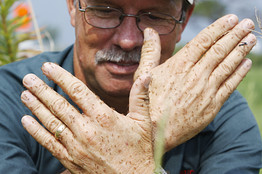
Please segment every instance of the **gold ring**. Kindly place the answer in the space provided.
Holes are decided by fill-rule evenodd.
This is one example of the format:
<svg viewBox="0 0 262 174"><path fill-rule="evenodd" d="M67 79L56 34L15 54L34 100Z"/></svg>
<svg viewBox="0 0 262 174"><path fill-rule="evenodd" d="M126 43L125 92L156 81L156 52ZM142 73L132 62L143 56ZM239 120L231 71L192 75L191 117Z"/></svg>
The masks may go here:
<svg viewBox="0 0 262 174"><path fill-rule="evenodd" d="M66 127L63 123L62 125L59 126L55 133L55 138L59 140L60 138L61 133L63 132Z"/></svg>

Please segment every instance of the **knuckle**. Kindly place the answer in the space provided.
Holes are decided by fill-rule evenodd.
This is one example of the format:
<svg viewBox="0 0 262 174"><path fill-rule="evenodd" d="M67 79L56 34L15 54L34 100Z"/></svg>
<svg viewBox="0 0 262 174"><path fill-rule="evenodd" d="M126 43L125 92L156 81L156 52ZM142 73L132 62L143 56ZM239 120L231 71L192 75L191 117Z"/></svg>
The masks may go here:
<svg viewBox="0 0 262 174"><path fill-rule="evenodd" d="M211 47L213 48L211 48L215 55L219 58L224 58L227 54L227 50L225 46L219 43L216 43L216 44ZM219 62L219 59L218 60Z"/></svg>
<svg viewBox="0 0 262 174"><path fill-rule="evenodd" d="M68 158L67 158L63 155L62 150L58 149L59 150L52 150L54 151L48 150L51 151L53 156L60 160L68 160ZM54 149L54 148L55 147L51 148Z"/></svg>
<svg viewBox="0 0 262 174"><path fill-rule="evenodd" d="M82 97L87 95L87 89L85 85L80 82L74 82L69 89L71 90L69 91L71 95L72 99L78 99Z"/></svg>
<svg viewBox="0 0 262 174"><path fill-rule="evenodd" d="M42 139L43 137L42 145L51 151L53 151L55 147L54 144L55 144L55 140L51 138L48 136L43 136Z"/></svg>
<svg viewBox="0 0 262 174"><path fill-rule="evenodd" d="M235 79L236 83L237 83L238 80L239 82L245 77L246 73L241 71L236 71L234 75L237 77L235 77L236 81Z"/></svg>
<svg viewBox="0 0 262 174"><path fill-rule="evenodd" d="M63 84L64 82L64 74L62 70L61 72L61 70L58 66L55 72L56 73L52 73L51 75L51 78L57 81L58 81L58 82Z"/></svg>
<svg viewBox="0 0 262 174"><path fill-rule="evenodd" d="M153 56L160 56L160 49L161 51L160 45L160 41L157 39L152 39L144 41L144 43L141 51L141 55L142 59L146 59L145 58L150 60L153 54Z"/></svg>
<svg viewBox="0 0 262 174"><path fill-rule="evenodd" d="M47 121L46 126L49 130L51 132L55 132L58 128L59 124L57 119L53 117L52 116L50 120L48 120L48 123Z"/></svg>
<svg viewBox="0 0 262 174"><path fill-rule="evenodd" d="M222 73L227 76L229 76L234 70L235 69L232 63L230 62L226 62L228 63L222 63L220 67L221 70L221 74Z"/></svg>
<svg viewBox="0 0 262 174"><path fill-rule="evenodd" d="M39 126L38 128L37 128L32 132L32 136L36 139L38 139L41 135L41 130Z"/></svg>
<svg viewBox="0 0 262 174"><path fill-rule="evenodd" d="M48 90L48 86L44 83L42 82L38 82L40 83L36 86L35 87L35 91L38 96L44 96L46 91Z"/></svg>
<svg viewBox="0 0 262 174"><path fill-rule="evenodd" d="M203 49L204 50L208 49L210 46L211 45L213 44L213 40L211 35L207 32L202 32L204 33L201 33L197 39L197 47L199 47Z"/></svg>
<svg viewBox="0 0 262 174"><path fill-rule="evenodd" d="M241 40L246 32L244 31L246 30L237 27L236 30L235 29L233 33L232 31L232 39L234 39Z"/></svg>
<svg viewBox="0 0 262 174"><path fill-rule="evenodd" d="M93 146L97 145L96 136L97 138L98 134L96 130L92 130L90 129L88 130L82 131L80 140L85 143L88 142L86 143L90 145Z"/></svg>
<svg viewBox="0 0 262 174"><path fill-rule="evenodd" d="M56 145L56 140L55 140L52 138L48 136L44 136L43 139L43 143L42 145L52 153L52 155L59 159L63 159L64 157L64 156L61 149L59 149Z"/></svg>
<svg viewBox="0 0 262 174"><path fill-rule="evenodd" d="M99 123L101 127L105 128L109 128L114 125L115 125L114 122L113 115L109 115L105 113L101 115L99 113L96 118L96 119L98 123Z"/></svg>
<svg viewBox="0 0 262 174"><path fill-rule="evenodd" d="M144 45L142 51L141 52L141 56L144 58L148 58L155 53L156 53L156 48L153 47L153 44L146 44L148 45Z"/></svg>
<svg viewBox="0 0 262 174"><path fill-rule="evenodd" d="M33 102L32 105L29 106L29 108L32 112L33 113L36 115L39 115L40 112L42 112L42 104L41 104L38 102Z"/></svg>
<svg viewBox="0 0 262 174"><path fill-rule="evenodd" d="M50 107L50 110L55 114L64 115L66 112L67 114L67 108L69 108L69 104L64 98L61 98L54 100L54 103L53 101Z"/></svg>
<svg viewBox="0 0 262 174"><path fill-rule="evenodd" d="M225 87L228 92L233 92L235 88L233 87L235 86L232 81L229 80L225 82Z"/></svg>

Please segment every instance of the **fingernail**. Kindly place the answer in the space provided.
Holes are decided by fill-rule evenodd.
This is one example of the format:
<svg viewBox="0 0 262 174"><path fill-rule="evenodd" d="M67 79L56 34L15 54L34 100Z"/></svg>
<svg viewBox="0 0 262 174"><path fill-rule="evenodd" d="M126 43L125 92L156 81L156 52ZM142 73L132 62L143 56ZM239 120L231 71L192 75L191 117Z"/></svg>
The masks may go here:
<svg viewBox="0 0 262 174"><path fill-rule="evenodd" d="M55 69L54 64L50 62L45 62L47 63L44 63L42 67L42 72L43 70L44 74L51 74L54 69Z"/></svg>
<svg viewBox="0 0 262 174"><path fill-rule="evenodd" d="M236 15L232 15L228 18L228 22L231 26L235 26L238 22L238 17Z"/></svg>
<svg viewBox="0 0 262 174"><path fill-rule="evenodd" d="M256 36L254 34L250 34L242 41L245 42L249 45L255 45L256 43Z"/></svg>
<svg viewBox="0 0 262 174"><path fill-rule="evenodd" d="M21 99L24 103L28 103L33 101L37 98L36 97L32 95L29 91L24 91L21 95Z"/></svg>
<svg viewBox="0 0 262 174"><path fill-rule="evenodd" d="M248 19L244 19L241 23L240 26L241 28L246 29L253 29L254 27L254 22L252 20Z"/></svg>
<svg viewBox="0 0 262 174"><path fill-rule="evenodd" d="M245 69L250 69L252 66L252 61L249 59L245 59L244 66Z"/></svg>
<svg viewBox="0 0 262 174"><path fill-rule="evenodd" d="M144 86L147 90L149 87L149 85L151 81L151 76L148 75L145 80L144 82Z"/></svg>
<svg viewBox="0 0 262 174"><path fill-rule="evenodd" d="M30 87L36 84L37 78L34 74L28 74L24 77L23 82L23 83L26 87Z"/></svg>
<svg viewBox="0 0 262 174"><path fill-rule="evenodd" d="M21 120L21 122L23 126L23 127L27 127L32 126L30 125L34 122L32 122L30 117L28 116L23 116Z"/></svg>

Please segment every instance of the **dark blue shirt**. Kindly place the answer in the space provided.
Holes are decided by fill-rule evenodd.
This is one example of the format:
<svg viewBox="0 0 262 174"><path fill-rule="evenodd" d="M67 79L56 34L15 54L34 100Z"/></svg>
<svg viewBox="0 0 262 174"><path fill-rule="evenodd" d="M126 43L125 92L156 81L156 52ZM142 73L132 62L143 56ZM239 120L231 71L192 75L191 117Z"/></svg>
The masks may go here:
<svg viewBox="0 0 262 174"><path fill-rule="evenodd" d="M199 134L190 140L165 154L164 159L164 168L172 174L186 173L215 174L254 174L258 172L261 167L262 151L261 137L255 119L244 98L236 91L235 91L224 105L212 123ZM44 62L55 62L73 74L73 48L72 46L61 52L53 53L44 53L32 58L10 64L0 67L0 162L0 173L22 173L29 174L33 173L46 174L54 174L59 173L65 170L58 160L53 157L50 153L33 139L22 126L20 118L24 115L32 115L31 111L24 106L20 99L21 92L25 89L22 84L22 80L25 75L29 73L34 73L43 80L56 91L66 98L71 102L67 95L55 84L47 79L41 71L41 67Z"/></svg>

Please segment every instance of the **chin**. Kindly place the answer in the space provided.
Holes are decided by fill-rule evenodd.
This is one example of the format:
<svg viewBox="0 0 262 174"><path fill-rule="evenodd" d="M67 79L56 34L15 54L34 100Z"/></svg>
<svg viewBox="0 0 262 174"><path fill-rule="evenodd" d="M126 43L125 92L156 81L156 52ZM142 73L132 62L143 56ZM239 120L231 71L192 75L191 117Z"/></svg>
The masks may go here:
<svg viewBox="0 0 262 174"><path fill-rule="evenodd" d="M133 82L127 82L121 83L111 82L111 84L108 80L108 83L103 85L102 88L109 96L120 97L129 97L129 94L132 87Z"/></svg>
<svg viewBox="0 0 262 174"><path fill-rule="evenodd" d="M131 90L120 90L116 91L107 91L107 94L110 96L114 97L118 97L122 98L129 97L130 91Z"/></svg>

